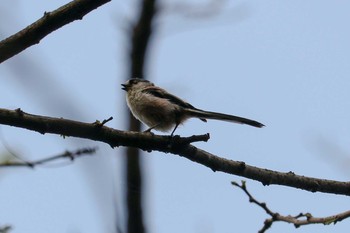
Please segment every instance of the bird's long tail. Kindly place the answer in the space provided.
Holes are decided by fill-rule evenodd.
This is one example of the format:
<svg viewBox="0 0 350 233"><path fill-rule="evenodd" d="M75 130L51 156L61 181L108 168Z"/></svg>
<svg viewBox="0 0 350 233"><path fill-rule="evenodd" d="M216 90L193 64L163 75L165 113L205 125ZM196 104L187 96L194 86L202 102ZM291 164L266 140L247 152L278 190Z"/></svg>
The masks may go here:
<svg viewBox="0 0 350 233"><path fill-rule="evenodd" d="M232 115L225 114L221 113L206 111L194 108L194 109L187 108L186 110L191 116L196 117L202 119L209 119L220 120L237 123L241 124L245 124L256 127L260 128L265 126L265 125L259 122L249 119Z"/></svg>

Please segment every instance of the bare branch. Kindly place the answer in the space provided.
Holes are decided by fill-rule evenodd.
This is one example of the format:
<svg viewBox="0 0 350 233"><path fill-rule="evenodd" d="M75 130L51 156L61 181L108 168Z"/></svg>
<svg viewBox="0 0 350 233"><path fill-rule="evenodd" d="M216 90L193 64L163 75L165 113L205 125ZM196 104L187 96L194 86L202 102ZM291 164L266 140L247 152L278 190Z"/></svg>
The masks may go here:
<svg viewBox="0 0 350 233"><path fill-rule="evenodd" d="M75 0L51 12L45 12L43 17L38 20L17 33L5 39L0 42L0 63L8 59L24 50L32 45L37 44L47 35L63 26L76 20L81 20L87 13L112 0Z"/></svg>
<svg viewBox="0 0 350 233"><path fill-rule="evenodd" d="M131 43L132 49L130 52L131 67L130 74L132 79L136 77L141 78L145 78L143 73L145 65L147 50L149 48L150 40L152 33L152 25L157 12L156 7L156 0L143 0L142 3L141 10L139 18L133 28L131 39Z"/></svg>
<svg viewBox="0 0 350 233"><path fill-rule="evenodd" d="M144 222L143 211L143 184L142 186L143 178L142 176L143 172L140 157L140 151L134 148L128 148L126 151L126 156L125 163L126 167L125 172L126 183L127 211L126 209L127 223L126 232L131 233L143 233L147 232ZM141 78L145 78L144 72L148 49L150 44L152 33L152 27L153 21L156 15L156 0L141 0L140 3L140 10L136 19L129 36L131 45L130 54L130 69L129 78L133 78L137 77ZM129 129L131 130L140 131L141 125L129 112ZM138 192L134 192L136 188Z"/></svg>
<svg viewBox="0 0 350 233"><path fill-rule="evenodd" d="M90 155L95 153L97 149L98 148L83 148L85 149L80 149L73 152L67 151L61 154L53 156L38 160L30 162L20 161L22 162L11 162L11 161L3 163L0 163L0 168L3 167L26 167L33 168L39 165L47 164L47 163L58 160L67 158L72 161L76 158L85 155Z"/></svg>
<svg viewBox="0 0 350 233"><path fill-rule="evenodd" d="M284 173L256 167L248 165L243 162L231 160L219 157L189 144L189 142L195 142L194 138L205 141L208 136L190 137L191 139L180 137L174 139L174 137L154 135L149 133L127 132L114 129L105 126L99 127L94 124L86 123L60 118L47 117L28 114L19 109L13 110L0 109L0 124L8 125L27 129L38 132L43 134L48 133L83 138L108 143L111 147L122 146L139 148L149 152L153 150L176 154L208 167L215 171L219 171L240 176L259 181L264 185L274 184L287 186L314 192L320 192L345 195L350 196L350 182L344 182L308 177L297 175L292 172Z"/></svg>
<svg viewBox="0 0 350 233"><path fill-rule="evenodd" d="M12 226L8 225L4 226L1 226L0 229L0 233L8 233L12 230Z"/></svg>
<svg viewBox="0 0 350 233"><path fill-rule="evenodd" d="M247 189L245 180L239 184L233 181L232 184L233 185L240 188L249 198L249 202L253 203L257 205L263 209L267 214L271 216L271 218L269 218L264 221L264 225L258 233L263 233L271 227L274 222L282 221L283 222L291 223L297 228L304 225L317 224L321 224L325 225L334 224L343 220L350 217L350 210L334 215L326 217L314 217L309 213L301 213L295 216L289 215L285 216L271 210L267 207L266 203L257 201Z"/></svg>

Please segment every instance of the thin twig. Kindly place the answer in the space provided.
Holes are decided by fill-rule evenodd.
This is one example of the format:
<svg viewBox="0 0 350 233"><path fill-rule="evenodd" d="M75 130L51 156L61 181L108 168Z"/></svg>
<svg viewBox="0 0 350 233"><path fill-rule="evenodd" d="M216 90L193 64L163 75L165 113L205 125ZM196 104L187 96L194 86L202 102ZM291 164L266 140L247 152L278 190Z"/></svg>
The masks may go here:
<svg viewBox="0 0 350 233"><path fill-rule="evenodd" d="M102 127L104 125L108 122L114 119L113 118L112 116L110 117L109 118L104 120L101 122L98 120L97 120L92 124L94 124L98 127Z"/></svg>
<svg viewBox="0 0 350 233"><path fill-rule="evenodd" d="M241 189L248 197L250 202L255 204L262 208L267 214L271 216L271 218L265 219L263 227L259 231L259 233L263 233L271 227L273 223L279 221L289 223L291 223L297 228L304 225L317 224L321 224L325 225L334 224L343 220L350 217L350 210L335 215L324 217L314 217L309 213L301 213L297 215L293 216L289 215L282 215L277 212L272 211L267 205L266 203L257 201L253 196L247 189L245 181L241 181L241 185L233 181L231 184Z"/></svg>
<svg viewBox="0 0 350 233"><path fill-rule="evenodd" d="M67 158L71 161L75 160L74 159L83 155L90 155L96 153L97 148L82 148L84 149L80 149L73 152L67 151L63 153L58 155L52 156L34 161L29 162L23 161L18 162L14 161L5 162L0 164L0 168L3 167L26 167L33 168L39 165L49 164L47 163L61 159L65 159Z"/></svg>

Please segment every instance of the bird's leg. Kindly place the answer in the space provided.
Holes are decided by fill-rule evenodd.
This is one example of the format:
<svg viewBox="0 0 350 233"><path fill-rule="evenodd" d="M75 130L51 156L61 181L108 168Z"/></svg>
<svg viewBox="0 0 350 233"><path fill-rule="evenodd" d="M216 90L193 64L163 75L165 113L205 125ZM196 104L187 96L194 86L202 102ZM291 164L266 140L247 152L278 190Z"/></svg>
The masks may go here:
<svg viewBox="0 0 350 233"><path fill-rule="evenodd" d="M172 137L175 131L179 125L179 123L176 123L176 124L170 136Z"/></svg>
<svg viewBox="0 0 350 233"><path fill-rule="evenodd" d="M151 127L144 131L146 133L151 133L151 130L155 128L161 124L159 123Z"/></svg>

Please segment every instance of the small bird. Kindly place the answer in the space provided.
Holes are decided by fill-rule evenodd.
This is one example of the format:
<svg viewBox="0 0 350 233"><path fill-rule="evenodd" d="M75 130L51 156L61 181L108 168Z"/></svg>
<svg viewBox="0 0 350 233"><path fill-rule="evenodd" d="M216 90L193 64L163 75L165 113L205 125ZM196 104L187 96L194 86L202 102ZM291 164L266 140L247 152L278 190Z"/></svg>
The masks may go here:
<svg viewBox="0 0 350 233"><path fill-rule="evenodd" d="M145 132L149 132L154 129L164 132L168 132L172 129L171 137L179 125L183 123L190 118L198 118L204 122L208 119L227 121L241 124L245 124L260 128L264 126L263 124L253 120L236 116L221 113L206 111L196 108L190 104L161 88L156 86L151 81L136 78L128 80L125 84L121 84L123 90L127 91L126 98L127 104L134 117L149 127Z"/></svg>

